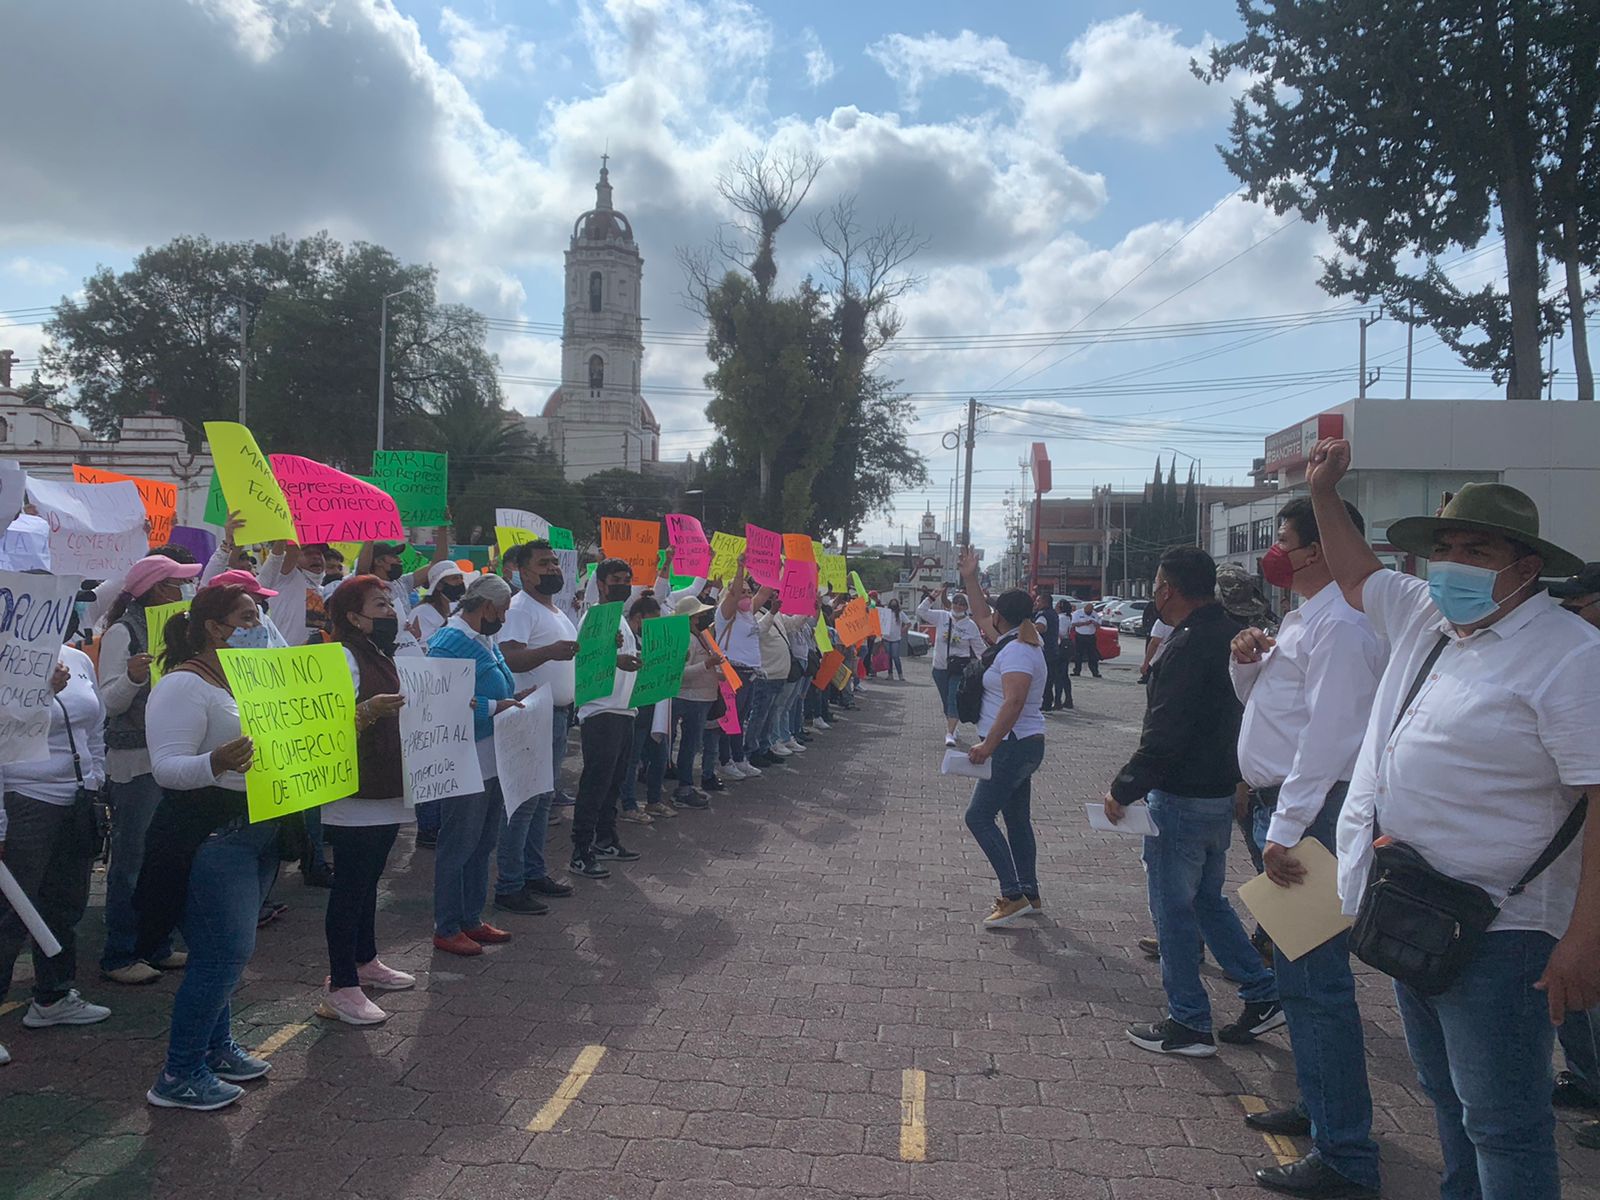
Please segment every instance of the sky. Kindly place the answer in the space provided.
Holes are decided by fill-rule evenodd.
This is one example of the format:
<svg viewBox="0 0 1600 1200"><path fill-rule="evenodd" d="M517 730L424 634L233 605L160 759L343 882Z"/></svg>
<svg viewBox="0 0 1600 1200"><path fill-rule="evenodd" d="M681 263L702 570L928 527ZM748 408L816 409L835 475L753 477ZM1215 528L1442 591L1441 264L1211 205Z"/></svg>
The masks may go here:
<svg viewBox="0 0 1600 1200"><path fill-rule="evenodd" d="M913 398L912 444L929 456L931 481L864 530L867 541L897 541L929 509L945 521L958 456L942 446L974 395L982 406L974 458L973 541L996 550L1004 541L1006 500L1028 498L1020 463L1035 439L1048 444L1058 495L1086 495L1094 484L1138 487L1160 455L1212 482L1243 481L1266 436L1355 394L1360 310L1317 289L1325 232L1244 199L1217 154L1241 80L1203 84L1190 65L1241 28L1234 3L1208 0L1130 5L1091 0L752 3L712 0L78 0L17 6L8 16L10 94L50 98L0 130L0 341L31 368L43 331L25 311L56 303L99 265L123 269L142 248L190 232L226 240L315 233L375 241L438 270L441 297L511 320L560 323L562 258L575 216L592 205L600 154L608 152L616 206L630 217L644 257L645 393L663 426L663 458L701 452L715 435L704 413L706 359L692 337L701 327L685 303L677 251L705 246L730 215L714 189L718 173L750 149L816 153L826 162L805 207L779 239L780 285L792 285L819 265L807 218L850 195L866 228L895 220L924 238L898 344L877 365ZM510 404L536 413L560 374L558 338L501 332L493 336ZM1489 399L1501 389L1462 365L1425 330L1416 333L1416 396ZM1407 331L1391 319L1368 331L1373 396L1401 394ZM1497 238L1446 261L1457 281L1475 287L1504 273Z"/></svg>

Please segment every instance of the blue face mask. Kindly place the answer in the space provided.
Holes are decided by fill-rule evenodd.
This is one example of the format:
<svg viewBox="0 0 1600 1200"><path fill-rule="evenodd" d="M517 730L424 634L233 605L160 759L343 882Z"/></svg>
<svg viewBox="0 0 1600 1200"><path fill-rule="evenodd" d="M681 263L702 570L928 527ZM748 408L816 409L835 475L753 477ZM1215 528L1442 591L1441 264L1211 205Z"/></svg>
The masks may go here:
<svg viewBox="0 0 1600 1200"><path fill-rule="evenodd" d="M258 649L271 648L273 644L268 628L264 623L253 627L235 627L228 640L228 647L235 649Z"/></svg>
<svg viewBox="0 0 1600 1200"><path fill-rule="evenodd" d="M1452 562L1436 562L1429 565L1429 589L1432 600L1445 619L1458 626L1470 625L1483 620L1501 608L1506 601L1496 601L1493 597L1494 582L1508 567L1499 572L1486 568Z"/></svg>

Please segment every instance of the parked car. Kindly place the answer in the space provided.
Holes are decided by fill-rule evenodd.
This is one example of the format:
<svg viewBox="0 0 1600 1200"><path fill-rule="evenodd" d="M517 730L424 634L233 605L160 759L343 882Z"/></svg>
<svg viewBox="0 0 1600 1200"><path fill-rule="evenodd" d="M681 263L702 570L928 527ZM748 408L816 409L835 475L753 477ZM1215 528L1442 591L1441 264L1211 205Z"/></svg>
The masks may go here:
<svg viewBox="0 0 1600 1200"><path fill-rule="evenodd" d="M1121 632L1137 635L1144 632L1144 614L1150 603L1148 600L1134 600L1125 602L1118 615L1117 626Z"/></svg>

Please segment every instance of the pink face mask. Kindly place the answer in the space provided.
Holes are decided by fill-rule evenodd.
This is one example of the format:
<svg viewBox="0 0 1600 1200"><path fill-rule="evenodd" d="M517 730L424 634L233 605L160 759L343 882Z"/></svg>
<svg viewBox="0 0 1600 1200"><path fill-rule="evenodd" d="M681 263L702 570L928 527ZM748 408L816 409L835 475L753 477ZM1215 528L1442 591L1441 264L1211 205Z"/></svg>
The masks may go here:
<svg viewBox="0 0 1600 1200"><path fill-rule="evenodd" d="M738 608L740 612L745 613L751 612L753 608L753 600L746 598L738 601Z"/></svg>

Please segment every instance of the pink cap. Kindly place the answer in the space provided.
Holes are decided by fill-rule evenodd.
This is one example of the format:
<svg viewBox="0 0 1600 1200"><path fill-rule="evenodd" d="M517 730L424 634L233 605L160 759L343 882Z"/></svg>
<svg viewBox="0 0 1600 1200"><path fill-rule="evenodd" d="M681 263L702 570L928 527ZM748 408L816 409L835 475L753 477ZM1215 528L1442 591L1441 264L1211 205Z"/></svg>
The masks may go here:
<svg viewBox="0 0 1600 1200"><path fill-rule="evenodd" d="M135 597L141 597L160 583L170 580L189 580L201 573L200 564L181 564L164 555L151 555L139 560L130 567L123 582L122 591Z"/></svg>
<svg viewBox="0 0 1600 1200"><path fill-rule="evenodd" d="M218 574L206 583L205 587L233 586L243 588L248 594L264 597L272 597L278 595L277 591L263 587L251 572L241 569L232 569Z"/></svg>

